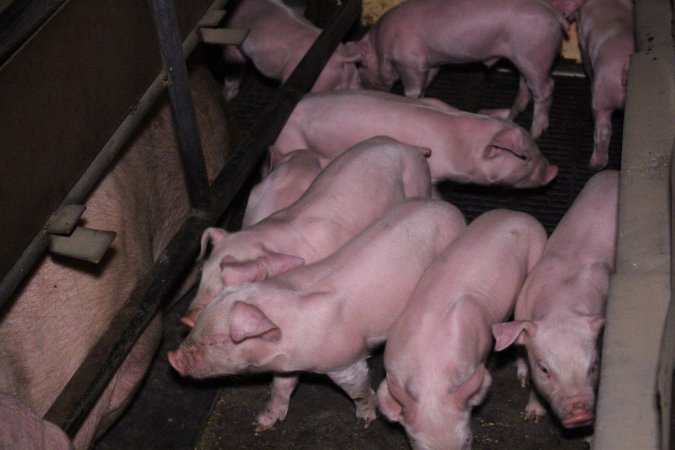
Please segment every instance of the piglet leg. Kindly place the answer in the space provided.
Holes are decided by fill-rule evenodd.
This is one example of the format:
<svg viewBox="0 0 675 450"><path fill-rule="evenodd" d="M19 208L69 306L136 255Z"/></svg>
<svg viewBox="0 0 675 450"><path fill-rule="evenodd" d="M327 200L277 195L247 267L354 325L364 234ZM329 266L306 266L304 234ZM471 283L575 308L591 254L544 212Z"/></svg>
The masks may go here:
<svg viewBox="0 0 675 450"><path fill-rule="evenodd" d="M404 89L405 97L416 98L423 97L428 86L438 73L439 68L424 69L395 63L394 66L395 70L399 73Z"/></svg>
<svg viewBox="0 0 675 450"><path fill-rule="evenodd" d="M534 139L538 139L549 126L549 113L552 102L554 87L554 80L549 75L541 79L529 79L528 84L532 92L534 108L533 109L533 119L530 132Z"/></svg>
<svg viewBox="0 0 675 450"><path fill-rule="evenodd" d="M531 97L530 91L524 78L525 77L520 76L519 81L519 86L517 95L511 108L487 109L483 109L479 111L479 114L488 115L492 117L496 117L511 120L515 119L527 106L530 101Z"/></svg>
<svg viewBox="0 0 675 450"><path fill-rule="evenodd" d="M239 91L239 87L243 78L247 59L238 48L232 45L226 45L223 49L223 54L227 64L227 71L224 80L223 91L223 96L226 101L229 101L236 97Z"/></svg>
<svg viewBox="0 0 675 450"><path fill-rule="evenodd" d="M546 409L539 399L534 389L531 389L528 401L522 417L526 421L532 421L537 424L546 414Z"/></svg>
<svg viewBox="0 0 675 450"><path fill-rule="evenodd" d="M609 146L612 133L612 129L611 116L613 111L610 109L594 109L593 112L595 125L594 134L594 147L590 163L590 168L597 170L607 167Z"/></svg>
<svg viewBox="0 0 675 450"><path fill-rule="evenodd" d="M527 360L523 355L516 356L516 361L517 377L520 382L521 387L525 388L529 386L530 382L529 377L529 368Z"/></svg>
<svg viewBox="0 0 675 450"><path fill-rule="evenodd" d="M355 403L356 411L356 417L364 422L367 428L376 418L376 399L375 394L370 385L369 374L366 359L362 359L342 371L331 372L327 374L334 382L344 390Z"/></svg>
<svg viewBox="0 0 675 450"><path fill-rule="evenodd" d="M271 387L270 397L263 411L257 416L256 421L257 425L255 431L260 432L270 429L278 421L282 421L285 419L289 406L291 396L299 381L299 377L295 375L275 375Z"/></svg>

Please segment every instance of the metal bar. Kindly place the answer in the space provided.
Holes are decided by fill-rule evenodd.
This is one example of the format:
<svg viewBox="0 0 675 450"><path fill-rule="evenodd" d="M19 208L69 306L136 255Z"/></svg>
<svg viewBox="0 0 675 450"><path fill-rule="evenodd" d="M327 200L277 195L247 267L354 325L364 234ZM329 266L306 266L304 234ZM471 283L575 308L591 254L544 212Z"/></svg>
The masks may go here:
<svg viewBox="0 0 675 450"><path fill-rule="evenodd" d="M182 51L176 15L172 0L150 0L150 3L159 41L160 51L164 66L171 103L178 144L188 187L190 201L193 208L199 210L205 210L209 205L209 184L191 94L189 87L184 55Z"/></svg>
<svg viewBox="0 0 675 450"><path fill-rule="evenodd" d="M46 414L44 418L63 428L70 436L74 436L114 374L139 337L157 312L169 293L178 283L196 257L199 249L199 237L206 228L213 225L223 216L237 193L282 128L296 104L314 83L322 68L313 58L326 62L339 42L360 14L361 7L360 0L347 0L339 10L285 84L280 89L275 101L269 106L233 153L228 163L215 180L211 188L211 207L205 215L189 217L161 255L149 273L141 279L122 309L113 320L113 324L96 345Z"/></svg>
<svg viewBox="0 0 675 450"><path fill-rule="evenodd" d="M161 73L152 83L140 99L138 103L120 125L78 181L60 204L58 208L71 204L82 204L93 188L112 163L124 145L150 110L165 88L164 77ZM27 275L48 247L48 241L44 227L29 244L21 255L0 282L0 310L11 297L20 283ZM186 38L182 46L184 55L189 55L201 40L196 27ZM215 0L207 12L224 8L226 0Z"/></svg>

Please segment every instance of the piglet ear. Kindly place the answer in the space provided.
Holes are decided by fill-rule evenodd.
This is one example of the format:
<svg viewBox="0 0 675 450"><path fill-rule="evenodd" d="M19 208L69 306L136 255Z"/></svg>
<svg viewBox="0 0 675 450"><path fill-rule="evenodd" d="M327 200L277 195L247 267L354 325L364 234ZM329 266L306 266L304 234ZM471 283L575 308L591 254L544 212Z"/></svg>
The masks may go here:
<svg viewBox="0 0 675 450"><path fill-rule="evenodd" d="M544 185L548 184L549 183L554 179L555 179L557 175L559 170L558 166L554 165L548 165L545 170L544 179Z"/></svg>
<svg viewBox="0 0 675 450"><path fill-rule="evenodd" d="M303 258L291 255L276 253L271 253L270 255L262 258L262 261L266 268L267 276L271 278L287 272L296 268L303 266L305 262Z"/></svg>
<svg viewBox="0 0 675 450"><path fill-rule="evenodd" d="M527 337L526 335L533 335L536 329L535 323L528 321L517 320L512 322L494 323L492 326L493 335L496 341L495 347L495 351L501 351L515 343L519 345L525 345Z"/></svg>
<svg viewBox="0 0 675 450"><path fill-rule="evenodd" d="M414 401L408 392L389 377L386 377L381 383L377 392L378 407L388 420L396 422L400 422L405 414L409 422L411 420L410 415L414 409L413 405Z"/></svg>
<svg viewBox="0 0 675 450"><path fill-rule="evenodd" d="M480 364L472 375L460 386L452 394L454 399L463 411L464 410L469 409L481 403L485 396L491 384L491 376L483 364Z"/></svg>
<svg viewBox="0 0 675 450"><path fill-rule="evenodd" d="M563 16L569 20L572 20L574 14L581 6L584 0L552 0L552 3L555 8L563 14Z"/></svg>
<svg viewBox="0 0 675 450"><path fill-rule="evenodd" d="M268 256L264 256L252 261L238 262L233 262L225 261L221 262L221 276L225 286L235 285L245 283L261 281L287 272L304 264L304 259L295 256L276 253L272 253Z"/></svg>
<svg viewBox="0 0 675 450"><path fill-rule="evenodd" d="M512 126L496 133L486 147L483 156L486 159L492 159L498 156L504 152L508 152L521 159L526 162L529 158L529 157L524 148L523 141L523 137L524 130L516 126Z"/></svg>
<svg viewBox="0 0 675 450"><path fill-rule="evenodd" d="M377 393L378 408L387 419L394 422L397 422L401 420L403 411L403 406L390 393L387 381L385 378L380 384Z"/></svg>
<svg viewBox="0 0 675 450"><path fill-rule="evenodd" d="M264 266L257 260L250 261L239 262L235 261L221 261L220 267L221 269L221 276L224 286L231 286L246 283L250 283L263 280L266 278L266 272Z"/></svg>
<svg viewBox="0 0 675 450"><path fill-rule="evenodd" d="M353 60L349 62L357 62L363 60L367 54L369 50L369 45L367 40L368 36L367 34L359 41L349 41L344 44L347 56Z"/></svg>
<svg viewBox="0 0 675 450"><path fill-rule="evenodd" d="M204 257L209 241L214 245L216 245L223 241L228 235L227 231L221 228L209 227L203 233L201 239L201 246L199 255L197 259L200 260Z"/></svg>
<svg viewBox="0 0 675 450"><path fill-rule="evenodd" d="M249 338L259 338L268 342L277 342L281 337L281 331L278 326L268 319L266 315L256 306L240 301L236 301L233 306L230 315L230 333L233 342L238 343Z"/></svg>
<svg viewBox="0 0 675 450"><path fill-rule="evenodd" d="M363 58L363 53L353 48L350 50L346 48L341 50L343 51L338 51L339 59L341 64L355 63L361 61Z"/></svg>

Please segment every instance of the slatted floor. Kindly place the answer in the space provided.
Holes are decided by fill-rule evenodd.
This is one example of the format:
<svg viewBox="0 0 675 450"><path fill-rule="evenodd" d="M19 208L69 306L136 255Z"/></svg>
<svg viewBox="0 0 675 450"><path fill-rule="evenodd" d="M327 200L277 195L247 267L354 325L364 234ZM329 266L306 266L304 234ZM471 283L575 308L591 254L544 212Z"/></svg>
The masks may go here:
<svg viewBox="0 0 675 450"><path fill-rule="evenodd" d="M173 373L166 360L166 352L177 347L186 332L177 319L188 304L182 301L167 317L165 339L147 380L133 404L121 421L96 445L95 450L158 449L406 449L407 441L401 428L380 419L368 429L361 429L354 417L352 404L346 396L322 376L305 375L293 398L287 420L270 431L255 435L252 423L267 394L270 377L266 375L197 382L181 379ZM590 88L586 78L577 76L557 76L549 129L539 141L540 149L551 162L561 166L556 180L547 187L529 190L515 190L444 183L441 187L444 198L459 207L469 220L492 208L509 208L533 214L551 232L592 172L586 168L592 151L593 126L590 108ZM509 351L492 357L489 366L495 380L485 404L474 410L472 425L475 450L588 449L590 430L565 431L549 417L539 424L525 423L519 416L527 401L527 393L516 381L513 354ZM444 68L428 91L428 95L441 99L461 109L477 112L480 108L509 107L517 91L518 77L506 68L491 71L476 67ZM274 93L276 86L249 72L238 96L230 105L236 119L244 130L251 126ZM619 112L613 117L614 135L611 143L609 168L619 169L623 115ZM372 380L375 388L383 376L381 353L370 359L373 371ZM517 121L529 129L531 107ZM559 68L578 72L580 68L566 61ZM401 93L399 85L393 91Z"/></svg>

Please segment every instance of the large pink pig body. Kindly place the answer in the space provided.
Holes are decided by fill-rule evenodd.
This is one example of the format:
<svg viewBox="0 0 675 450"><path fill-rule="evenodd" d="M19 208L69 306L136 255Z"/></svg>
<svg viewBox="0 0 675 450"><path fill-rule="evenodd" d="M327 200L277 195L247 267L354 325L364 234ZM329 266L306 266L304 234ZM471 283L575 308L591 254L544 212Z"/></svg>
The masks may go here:
<svg viewBox="0 0 675 450"><path fill-rule="evenodd" d="M370 348L384 342L390 327L405 305L419 278L432 261L465 227L464 217L454 206L441 201L429 199L408 199L389 210L383 217L327 258L265 281L227 288L203 312L189 335L176 351L168 353L171 364L180 374L200 378L239 373L271 371L285 373L300 371L310 371L326 374L347 392L356 404L356 415L368 423L375 419L375 397L369 382L367 359ZM277 418L284 419L294 384L273 386L273 395L280 403Z"/></svg>
<svg viewBox="0 0 675 450"><path fill-rule="evenodd" d="M512 122L502 119L460 111L436 99L413 99L384 92L363 90L351 90L308 94L299 102L279 136L270 149L273 161L282 161L289 152L298 148L307 148L316 152L324 165L355 143L376 135L387 135L406 143L430 148L432 152L428 161L433 181L448 179L461 183L496 184L522 188L541 186L550 182L557 175L558 167L549 164L527 132Z"/></svg>
<svg viewBox="0 0 675 450"><path fill-rule="evenodd" d="M242 64L247 56L259 71L266 76L283 82L287 79L322 31L279 0L242 0L235 7L227 24L230 27L248 28L250 31L240 48L231 45L224 48L225 60ZM336 50L327 63L313 86L312 91L340 89L351 89L361 87L360 79L355 63L356 58L348 56L343 44L339 44ZM225 81L224 93L227 100L237 95L240 78L228 76Z"/></svg>
<svg viewBox="0 0 675 450"><path fill-rule="evenodd" d="M550 405L565 427L577 427L591 424L594 418L595 388L598 377L598 337L604 322L604 313L610 274L614 269L615 246L617 227L619 176L618 171L603 171L592 177L584 187L551 236L540 261L528 277L517 300L513 321L493 326L497 352L514 343L525 347L529 364L522 358L517 359L518 375L522 385L526 386L531 378L537 391ZM533 390L526 408L526 418L537 420L547 412Z"/></svg>
<svg viewBox="0 0 675 450"><path fill-rule="evenodd" d="M17 399L9 395L0 393L0 448L4 450L70 450L74 447L66 434L58 427L52 423L41 419L31 410Z"/></svg>
<svg viewBox="0 0 675 450"><path fill-rule="evenodd" d="M391 138L378 136L359 143L337 158L317 177L310 187L296 202L255 225L234 233L215 228L207 229L202 238L202 251L210 239L214 244L212 252L204 264L198 291L184 320L189 325L193 323L199 313L225 286L260 280L283 273L305 263L311 263L329 255L405 197L429 197L431 188L429 169L424 156L429 150L401 143Z"/></svg>
<svg viewBox="0 0 675 450"><path fill-rule="evenodd" d="M607 166L610 140L612 133L611 117L614 110L623 109L625 105L627 77L629 59L635 48L634 33L633 2L629 0L584 0L576 16L579 33L579 41L583 56L587 75L591 78L592 101L592 110L595 124L593 153L589 165L595 169L602 169Z"/></svg>
<svg viewBox="0 0 675 450"><path fill-rule="evenodd" d="M493 346L490 324L503 321L510 316L515 300L528 272L536 263L542 254L547 238L545 230L537 220L527 214L505 210L491 210L479 216L435 260L421 278L406 307L393 326L387 341L384 357L386 375L377 392L379 409L390 419L403 424L415 449L468 449L472 443L469 425L471 409L483 401L492 379L484 366Z"/></svg>
<svg viewBox="0 0 675 450"><path fill-rule="evenodd" d="M245 228L261 221L274 213L291 205L306 191L318 175L321 170L318 157L314 152L304 149L300 149L292 152L287 160L266 176L251 190L243 220L242 227Z"/></svg>
<svg viewBox="0 0 675 450"><path fill-rule="evenodd" d="M186 186L173 133L170 106L166 103L143 130L90 196L83 217L85 225L92 228L115 231L117 235L106 258L97 267L47 255L4 311L0 322L0 391L15 396L39 416L44 415L99 337L103 334L141 276L149 267L189 213ZM107 428L124 409L142 378L156 350L162 335L161 316L157 316L139 339L73 440L77 449L89 448L93 438ZM220 88L204 67L191 76L193 96L210 178L214 177L224 162L228 146L225 113L220 97Z"/></svg>
<svg viewBox="0 0 675 450"><path fill-rule="evenodd" d="M415 97L422 96L442 65L481 62L491 65L501 58L509 59L520 72L519 92L511 109L494 111L503 117L512 119L525 109L532 97L534 101L534 113L531 133L536 140L550 124L548 117L554 86L550 71L559 50L567 24L562 15L545 0L516 0L505 2L498 0L407 0L388 11L366 34L359 42L347 44L349 52L361 58L360 74L365 87L389 90L397 80L401 78L406 96Z"/></svg>

